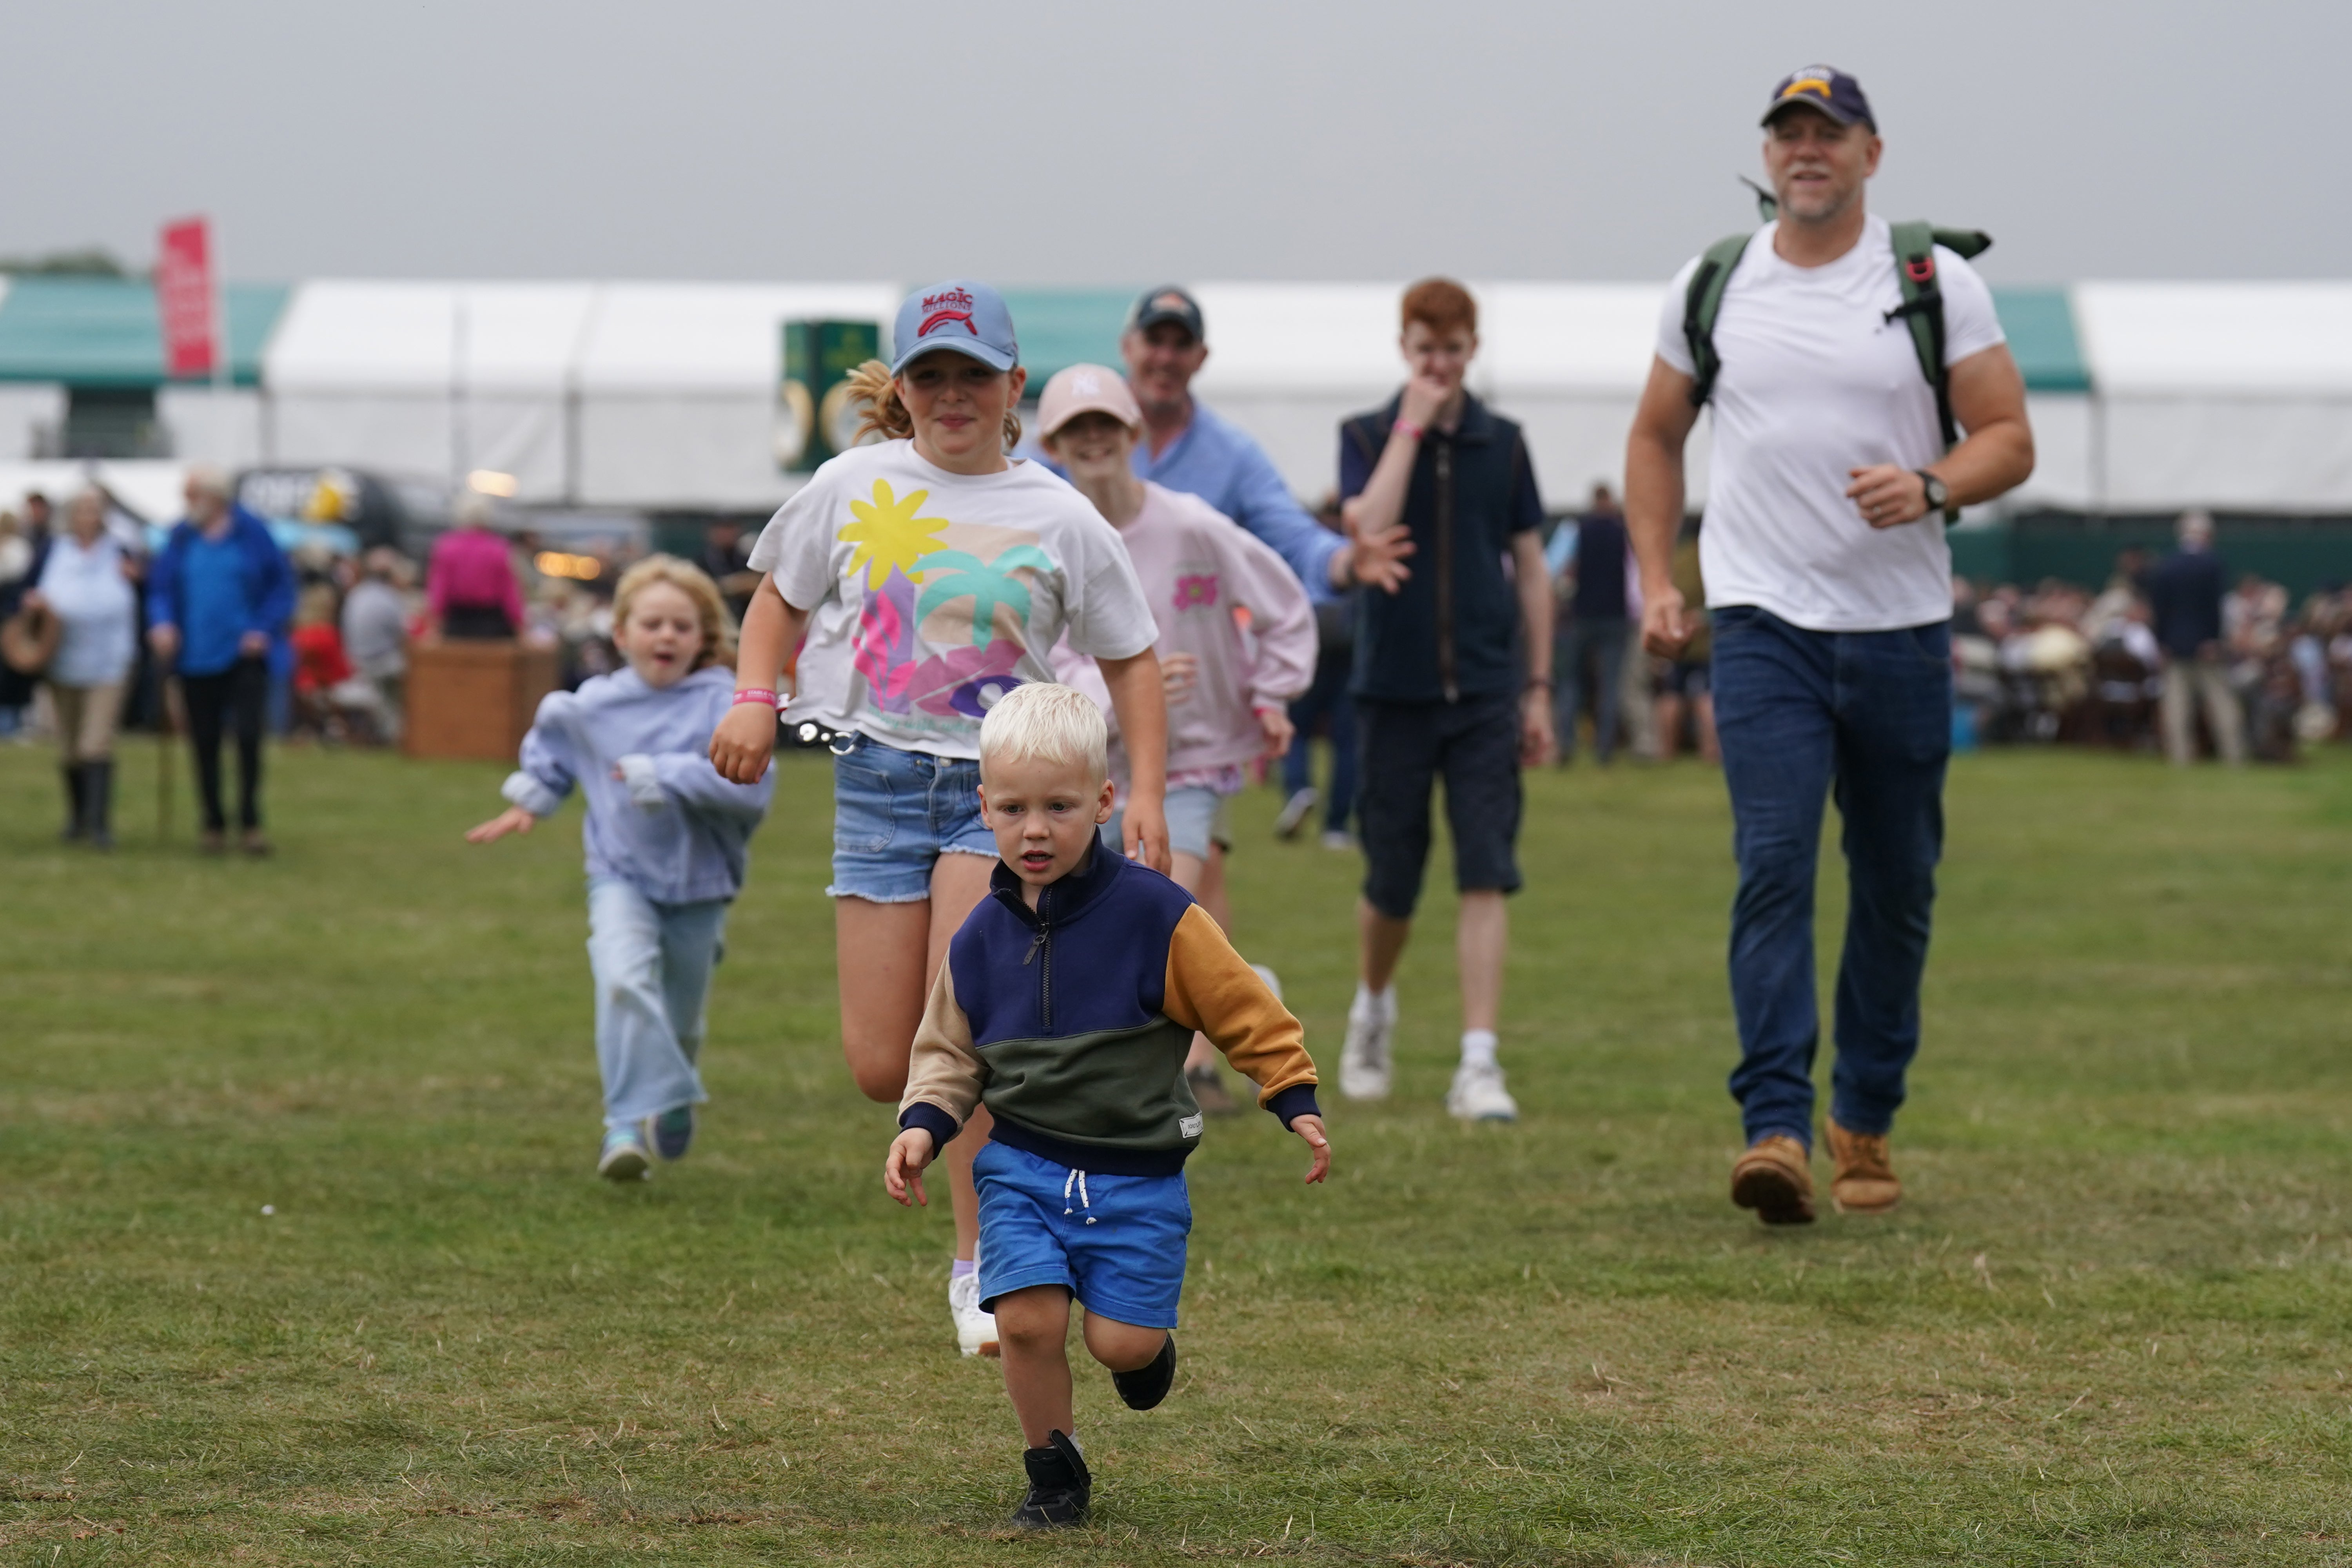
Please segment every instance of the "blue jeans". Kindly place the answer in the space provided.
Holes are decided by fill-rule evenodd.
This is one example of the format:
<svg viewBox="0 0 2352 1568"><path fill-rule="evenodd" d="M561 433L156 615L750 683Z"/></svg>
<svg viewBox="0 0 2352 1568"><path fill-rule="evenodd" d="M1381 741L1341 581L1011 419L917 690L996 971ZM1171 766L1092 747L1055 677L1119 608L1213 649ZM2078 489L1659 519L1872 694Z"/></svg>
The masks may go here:
<svg viewBox="0 0 2352 1568"><path fill-rule="evenodd" d="M1328 716L1331 759L1330 786L1322 797L1324 831L1345 832L1353 813L1358 760L1355 704L1348 690L1352 661L1345 655L1320 658L1311 688L1289 704L1288 714L1297 732L1282 763L1285 795L1292 795L1312 784L1312 732L1318 721Z"/></svg>
<svg viewBox="0 0 2352 1568"><path fill-rule="evenodd" d="M1594 752L1597 762L1611 762L1620 737L1624 664L1631 643L1632 626L1627 617L1571 619L1558 638L1559 660L1555 690L1556 731L1560 760L1566 762L1574 756L1586 669L1590 667L1594 678Z"/></svg>
<svg viewBox="0 0 2352 1568"><path fill-rule="evenodd" d="M1920 1040L1919 999L1943 831L1941 795L1950 747L1952 692L1948 624L1849 635L1802 630L1756 606L1728 606L1714 616L1713 682L1724 769L1733 808L1738 884L1731 921L1729 972L1743 1058L1728 1083L1742 1109L1748 1141L1781 1132L1811 1144L1814 1093L1811 1072L1820 1036L1813 942L1814 891L1824 795L1833 793L1842 816L1851 901L1836 991L1832 1115L1853 1132L1885 1134L1905 1097L1905 1075Z"/></svg>
<svg viewBox="0 0 2352 1568"><path fill-rule="evenodd" d="M647 899L635 886L618 878L600 877L589 881L590 935L588 948L594 982L596 1043L608 1129L627 1126L643 1118L707 1100L695 1066L705 1032L705 1007L712 969L721 956L728 903L722 900L661 905Z"/></svg>

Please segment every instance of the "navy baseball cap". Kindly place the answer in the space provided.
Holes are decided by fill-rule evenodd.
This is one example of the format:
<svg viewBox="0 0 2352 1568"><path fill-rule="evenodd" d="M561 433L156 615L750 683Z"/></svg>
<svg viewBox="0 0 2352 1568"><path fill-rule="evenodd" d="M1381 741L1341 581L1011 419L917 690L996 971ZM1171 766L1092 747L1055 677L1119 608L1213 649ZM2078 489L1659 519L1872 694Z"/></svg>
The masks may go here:
<svg viewBox="0 0 2352 1568"><path fill-rule="evenodd" d="M1016 367L1020 359L1013 321L1002 296L987 284L967 279L950 279L908 294L897 314L892 337L897 353L890 370L896 376L913 360L934 350L953 350L1003 373Z"/></svg>
<svg viewBox="0 0 2352 1568"><path fill-rule="evenodd" d="M1130 310L1125 330L1141 331L1160 323L1171 321L1182 325L1196 342L1205 342L1204 321L1198 302L1182 288L1171 284L1151 289L1139 297Z"/></svg>
<svg viewBox="0 0 2352 1568"><path fill-rule="evenodd" d="M1830 66L1815 65L1802 68L1784 78L1773 91L1770 103L1760 123L1769 125L1776 115L1793 105L1807 107L1822 113L1843 126L1862 122L1875 130L1875 118L1857 80Z"/></svg>

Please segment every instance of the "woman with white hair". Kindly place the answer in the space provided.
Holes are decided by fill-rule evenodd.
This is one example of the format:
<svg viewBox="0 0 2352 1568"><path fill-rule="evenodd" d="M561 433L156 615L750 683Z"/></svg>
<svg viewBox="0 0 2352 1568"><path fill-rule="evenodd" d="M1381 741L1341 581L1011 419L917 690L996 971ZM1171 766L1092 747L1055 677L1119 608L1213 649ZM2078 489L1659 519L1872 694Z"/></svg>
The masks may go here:
<svg viewBox="0 0 2352 1568"><path fill-rule="evenodd" d="M107 499L94 489L76 494L68 509L68 531L47 541L23 603L56 615L61 628L58 644L44 672L54 710L68 815L61 837L110 849L111 750L126 683L135 655L136 601L131 562L106 529Z"/></svg>
<svg viewBox="0 0 2352 1568"><path fill-rule="evenodd" d="M226 849L226 824L221 792L220 750L225 732L234 731L238 757L241 846L247 855L267 855L271 848L262 831L259 798L264 727L273 656L281 656L296 595L291 567L263 520L231 500L227 478L216 468L197 465L184 481L188 517L173 526L150 573L148 637L160 666L179 678L185 700L203 813L202 849L212 855Z"/></svg>

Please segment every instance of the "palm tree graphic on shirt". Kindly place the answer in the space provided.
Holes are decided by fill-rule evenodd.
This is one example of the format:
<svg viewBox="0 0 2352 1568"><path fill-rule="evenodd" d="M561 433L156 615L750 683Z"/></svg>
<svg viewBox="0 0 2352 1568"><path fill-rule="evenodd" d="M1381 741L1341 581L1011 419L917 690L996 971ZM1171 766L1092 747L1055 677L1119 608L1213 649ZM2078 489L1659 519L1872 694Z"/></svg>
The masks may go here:
<svg viewBox="0 0 2352 1568"><path fill-rule="evenodd" d="M938 533L951 524L947 518L918 516L929 493L919 489L899 500L887 480L875 480L871 502L852 500L848 505L856 521L838 531L837 539L856 546L845 574L853 576L863 567L869 591L881 589L894 567L911 579L920 576L916 563L939 553Z"/></svg>
<svg viewBox="0 0 2352 1568"><path fill-rule="evenodd" d="M985 648L993 642L995 613L1000 605L1012 607L1017 621L1026 624L1032 609L1030 585L1013 573L1024 568L1044 573L1052 571L1052 561L1042 550L1031 545L1018 545L1003 551L990 563L964 551L941 550L923 557L921 577L924 585L916 609L919 620L958 598L971 598L971 647Z"/></svg>

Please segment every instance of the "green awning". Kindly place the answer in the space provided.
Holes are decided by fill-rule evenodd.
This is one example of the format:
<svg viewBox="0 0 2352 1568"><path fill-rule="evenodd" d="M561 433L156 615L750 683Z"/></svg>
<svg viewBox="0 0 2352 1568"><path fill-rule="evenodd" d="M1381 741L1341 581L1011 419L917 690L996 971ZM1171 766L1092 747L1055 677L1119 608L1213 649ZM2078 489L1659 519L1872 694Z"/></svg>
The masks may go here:
<svg viewBox="0 0 2352 1568"><path fill-rule="evenodd" d="M1139 289L1009 289L1003 290L1029 377L1027 396L1041 394L1045 379L1074 363L1091 363L1119 368L1118 342L1127 312Z"/></svg>
<svg viewBox="0 0 2352 1568"><path fill-rule="evenodd" d="M2057 287L1995 287L1992 290L1999 317L2029 391L2087 393L2093 384L2089 367L2083 356L2068 289Z"/></svg>
<svg viewBox="0 0 2352 1568"><path fill-rule="evenodd" d="M0 300L0 381L58 383L90 388L145 388L165 384L160 321L152 286L144 279L26 276L10 279ZM262 350L291 292L284 284L231 284L225 290L233 380L240 385L258 384Z"/></svg>

